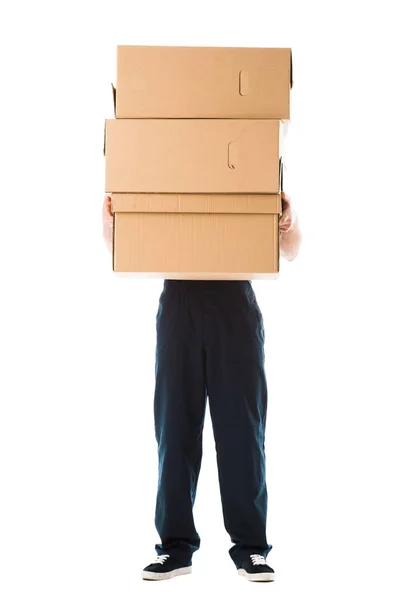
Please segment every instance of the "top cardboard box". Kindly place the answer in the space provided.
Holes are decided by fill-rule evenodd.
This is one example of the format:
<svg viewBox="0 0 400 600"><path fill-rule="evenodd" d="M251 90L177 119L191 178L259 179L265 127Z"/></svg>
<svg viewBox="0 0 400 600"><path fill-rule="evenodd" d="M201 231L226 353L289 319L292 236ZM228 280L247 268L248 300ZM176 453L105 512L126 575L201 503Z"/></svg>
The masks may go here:
<svg viewBox="0 0 400 600"><path fill-rule="evenodd" d="M289 48L191 47L163 46L117 46L117 71L115 101L115 118L248 118L290 120L290 91L293 83L292 70L292 54Z"/></svg>

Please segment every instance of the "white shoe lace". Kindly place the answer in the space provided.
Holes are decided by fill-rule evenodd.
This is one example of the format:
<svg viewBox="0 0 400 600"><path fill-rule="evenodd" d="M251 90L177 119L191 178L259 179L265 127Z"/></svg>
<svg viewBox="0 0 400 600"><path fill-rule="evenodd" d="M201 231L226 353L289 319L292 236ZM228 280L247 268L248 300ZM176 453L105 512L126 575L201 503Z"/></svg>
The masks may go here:
<svg viewBox="0 0 400 600"><path fill-rule="evenodd" d="M251 554L250 557L252 561L253 565L267 565L266 560L264 556L257 554Z"/></svg>
<svg viewBox="0 0 400 600"><path fill-rule="evenodd" d="M162 555L158 555L155 561L154 561L150 564L163 564L165 561L170 555L166 554Z"/></svg>

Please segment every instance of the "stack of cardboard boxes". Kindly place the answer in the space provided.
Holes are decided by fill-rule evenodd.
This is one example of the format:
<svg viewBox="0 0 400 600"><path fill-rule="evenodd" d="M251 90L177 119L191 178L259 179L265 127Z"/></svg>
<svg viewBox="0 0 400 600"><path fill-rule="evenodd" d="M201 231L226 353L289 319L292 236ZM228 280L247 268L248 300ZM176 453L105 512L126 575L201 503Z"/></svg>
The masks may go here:
<svg viewBox="0 0 400 600"><path fill-rule="evenodd" d="M117 78L114 93L114 119L106 119L104 148L106 168L106 192L111 194L114 223L113 271L133 273L138 276L172 279L258 279L276 277L279 272L279 220L281 204L284 132L290 117L290 90L292 86L292 54L289 48L158 47L154 46L117 46Z"/></svg>

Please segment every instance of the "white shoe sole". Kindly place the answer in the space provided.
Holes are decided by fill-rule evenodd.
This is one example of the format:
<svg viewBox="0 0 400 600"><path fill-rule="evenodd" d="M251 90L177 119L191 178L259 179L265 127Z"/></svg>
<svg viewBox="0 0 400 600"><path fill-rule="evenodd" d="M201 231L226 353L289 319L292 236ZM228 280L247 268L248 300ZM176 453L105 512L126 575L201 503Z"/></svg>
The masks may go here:
<svg viewBox="0 0 400 600"><path fill-rule="evenodd" d="M167 572L163 573L147 571L142 571L142 579L149 580L163 580L172 578L176 576L188 574L192 573L192 566L187 566L189 567L184 567L180 568Z"/></svg>
<svg viewBox="0 0 400 600"><path fill-rule="evenodd" d="M244 569L238 569L238 574L245 577L249 580L252 581L267 582L274 581L275 579L275 573L270 573L266 572L264 573L249 573Z"/></svg>

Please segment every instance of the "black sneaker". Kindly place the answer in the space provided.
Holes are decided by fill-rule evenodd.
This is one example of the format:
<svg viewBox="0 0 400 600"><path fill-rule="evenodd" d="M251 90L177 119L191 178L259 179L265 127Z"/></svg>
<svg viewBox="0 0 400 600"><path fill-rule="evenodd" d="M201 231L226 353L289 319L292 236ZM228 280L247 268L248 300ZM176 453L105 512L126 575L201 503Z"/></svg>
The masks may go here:
<svg viewBox="0 0 400 600"><path fill-rule="evenodd" d="M267 564L264 556L259 554L250 554L249 557L242 562L241 568L238 568L238 574L243 576L252 581L260 581L265 582L274 581L275 577L275 573L273 569Z"/></svg>
<svg viewBox="0 0 400 600"><path fill-rule="evenodd" d="M184 564L176 558L171 556L168 554L162 554L157 556L156 560L145 567L142 573L142 579L151 580L162 580L171 578L178 575L188 574L192 572L191 562Z"/></svg>

